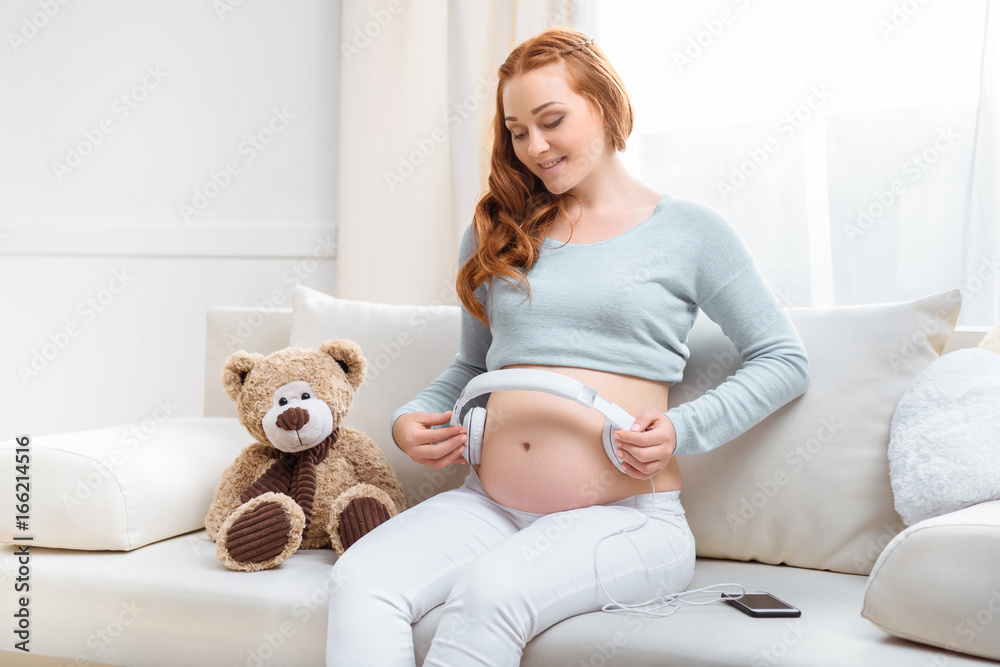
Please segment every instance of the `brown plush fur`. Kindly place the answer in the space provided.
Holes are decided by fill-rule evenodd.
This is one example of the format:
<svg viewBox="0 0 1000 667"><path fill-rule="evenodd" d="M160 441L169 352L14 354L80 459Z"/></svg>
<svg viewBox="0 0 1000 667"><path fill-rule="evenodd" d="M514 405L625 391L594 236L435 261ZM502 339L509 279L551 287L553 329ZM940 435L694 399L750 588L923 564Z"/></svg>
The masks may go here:
<svg viewBox="0 0 1000 667"><path fill-rule="evenodd" d="M345 550L336 534L340 513L354 497L371 497L385 504L391 517L406 508L403 492L395 473L377 445L363 432L341 425L357 389L364 382L366 363L357 344L346 340L330 340L317 349L287 348L266 357L241 351L234 354L227 360L221 377L227 392L236 403L240 422L258 441L246 447L226 470L216 490L205 521L209 537L219 544L219 557L226 566L233 570L252 571L276 566L295 550L291 545L297 538L291 534L288 552L264 564L236 563L229 558L224 547L226 530L237 514L260 502L258 497L243 504L240 495L262 475L275 460L272 454L275 450L268 441L261 421L271 407L275 390L289 382L299 380L308 382L318 397L330 407L339 436L327 455L317 466L317 488L310 522L298 548L333 547L339 555ZM285 494L275 494L281 503L294 502ZM293 530L302 531L302 523L293 517Z"/></svg>

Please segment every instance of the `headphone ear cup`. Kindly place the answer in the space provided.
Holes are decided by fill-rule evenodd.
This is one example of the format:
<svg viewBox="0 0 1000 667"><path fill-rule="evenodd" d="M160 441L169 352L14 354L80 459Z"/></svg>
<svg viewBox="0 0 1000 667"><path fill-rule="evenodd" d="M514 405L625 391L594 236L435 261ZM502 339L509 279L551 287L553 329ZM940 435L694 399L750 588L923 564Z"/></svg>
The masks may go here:
<svg viewBox="0 0 1000 667"><path fill-rule="evenodd" d="M472 409L468 412L463 420L463 425L467 430L467 435L466 450L462 456L471 464L476 465L481 464L481 454L484 430L485 431L486 409L481 407L477 407Z"/></svg>
<svg viewBox="0 0 1000 667"><path fill-rule="evenodd" d="M617 448L614 442L613 436L613 432L617 428L610 422L606 422L604 427L603 436L604 446L609 459L619 471L624 473L621 462L616 453Z"/></svg>

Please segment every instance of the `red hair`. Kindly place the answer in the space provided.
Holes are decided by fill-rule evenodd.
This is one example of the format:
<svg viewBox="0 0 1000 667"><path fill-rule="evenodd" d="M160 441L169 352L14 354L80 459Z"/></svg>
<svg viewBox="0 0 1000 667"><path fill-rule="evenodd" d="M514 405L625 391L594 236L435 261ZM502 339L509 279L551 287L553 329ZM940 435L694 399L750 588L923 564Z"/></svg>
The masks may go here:
<svg viewBox="0 0 1000 667"><path fill-rule="evenodd" d="M622 151L633 128L633 110L623 83L603 52L586 34L566 28L550 28L517 46L499 68L488 191L478 200L473 219L473 243L475 250L459 270L456 282L457 295L467 310L485 325L490 326L484 307L474 295L474 289L495 277L521 282L530 298L530 288L526 276L535 261L546 233L556 219L567 214L570 194L553 195L516 157L510 134L504 120L503 94L505 85L517 75L559 62L564 62L567 81L572 90L586 99L600 112L606 135L615 150Z"/></svg>

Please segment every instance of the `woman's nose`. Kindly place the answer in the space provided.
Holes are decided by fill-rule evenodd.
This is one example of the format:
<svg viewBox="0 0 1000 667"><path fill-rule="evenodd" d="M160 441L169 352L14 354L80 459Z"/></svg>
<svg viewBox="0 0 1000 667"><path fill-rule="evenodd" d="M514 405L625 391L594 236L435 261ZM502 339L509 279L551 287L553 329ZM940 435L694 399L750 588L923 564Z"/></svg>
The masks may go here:
<svg viewBox="0 0 1000 667"><path fill-rule="evenodd" d="M546 152L549 148L548 142L540 135L537 134L529 138L529 155L536 157Z"/></svg>

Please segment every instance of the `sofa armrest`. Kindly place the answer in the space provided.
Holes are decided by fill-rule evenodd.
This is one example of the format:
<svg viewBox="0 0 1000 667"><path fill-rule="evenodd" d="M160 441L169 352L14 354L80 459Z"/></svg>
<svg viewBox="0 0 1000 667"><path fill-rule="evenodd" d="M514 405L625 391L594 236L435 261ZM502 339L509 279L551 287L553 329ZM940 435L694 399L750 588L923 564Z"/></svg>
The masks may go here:
<svg viewBox="0 0 1000 667"><path fill-rule="evenodd" d="M0 542L43 547L90 550L132 550L146 544L203 528L205 516L223 471L252 439L235 418L180 417L158 420L153 418L137 423L33 438L0 442L0 465L8 472L23 467L17 474L27 473L28 516L19 530L15 521L16 504L12 502L0 503ZM31 542L14 539L31 536Z"/></svg>
<svg viewBox="0 0 1000 667"><path fill-rule="evenodd" d="M1000 501L990 501L917 523L897 535L885 548L869 576L862 615L884 631L895 636L960 652L1000 660L1000 634L995 626L1000 623L1000 518Z"/></svg>

